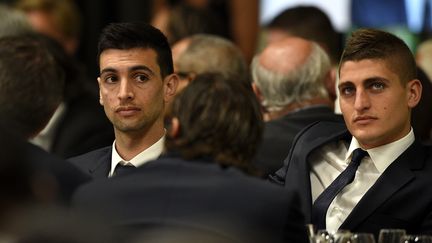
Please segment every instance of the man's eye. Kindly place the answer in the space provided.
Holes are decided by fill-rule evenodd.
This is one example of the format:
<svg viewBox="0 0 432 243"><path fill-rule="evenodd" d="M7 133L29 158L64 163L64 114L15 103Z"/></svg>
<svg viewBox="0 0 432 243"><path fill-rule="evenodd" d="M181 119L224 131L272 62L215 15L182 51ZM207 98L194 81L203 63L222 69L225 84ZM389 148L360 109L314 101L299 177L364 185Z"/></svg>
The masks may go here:
<svg viewBox="0 0 432 243"><path fill-rule="evenodd" d="M386 87L385 86L383 83L377 82L375 83L374 83L371 85L372 89L377 90L382 90Z"/></svg>
<svg viewBox="0 0 432 243"><path fill-rule="evenodd" d="M113 76L108 76L104 78L104 81L107 83L114 83L118 80L117 77Z"/></svg>
<svg viewBox="0 0 432 243"><path fill-rule="evenodd" d="M149 79L147 75L139 74L138 75L134 75L136 76L134 77L137 82L144 82L148 80Z"/></svg>
<svg viewBox="0 0 432 243"><path fill-rule="evenodd" d="M355 89L351 87L345 87L343 88L342 88L340 92L341 92L341 95L348 96L352 95L353 93L354 95Z"/></svg>

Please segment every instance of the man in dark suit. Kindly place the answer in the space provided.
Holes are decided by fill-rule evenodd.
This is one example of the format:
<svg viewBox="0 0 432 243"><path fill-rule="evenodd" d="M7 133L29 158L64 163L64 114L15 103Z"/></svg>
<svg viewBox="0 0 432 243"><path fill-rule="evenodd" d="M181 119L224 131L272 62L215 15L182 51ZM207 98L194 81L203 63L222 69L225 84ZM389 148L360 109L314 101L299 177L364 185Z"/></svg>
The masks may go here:
<svg viewBox="0 0 432 243"><path fill-rule="evenodd" d="M274 173L283 166L283 162L288 153L295 135L306 126L317 121L342 121L342 116L333 113L332 103L325 88L325 79L331 79L331 65L328 55L318 44L304 39L293 37L288 37L277 42L269 44L262 53L255 56L251 65L253 80L253 87L257 96L260 100L267 119L263 137L263 141L258 151L255 161L256 166L263 171L264 176Z"/></svg>
<svg viewBox="0 0 432 243"><path fill-rule="evenodd" d="M0 5L0 36L14 35L18 33L31 33L35 32L42 33L46 40L49 49L65 73L65 80L63 100L56 110L48 123L41 132L29 141L47 151L63 158L67 158L79 155L92 150L110 145L115 137L111 125L98 102L97 85L89 81L79 63L75 60L74 55L79 43L80 21L76 6L73 1L59 1L53 0L31 1L16 1L17 10Z"/></svg>
<svg viewBox="0 0 432 243"><path fill-rule="evenodd" d="M46 124L62 99L62 92L64 84L64 74L43 40L37 33L13 37L4 37L0 39L0 115L3 126L10 130L16 136L23 140L30 139L39 133ZM24 143L16 150L23 154L19 157L32 167L38 176L37 182L46 186L36 193L47 200L68 202L72 194L77 187L91 179L77 168L68 162L46 152L36 146L29 143Z"/></svg>
<svg viewBox="0 0 432 243"><path fill-rule="evenodd" d="M150 160L156 159L162 153L165 134L164 123L164 112L166 104L172 99L175 93L178 81L177 75L173 73L171 50L166 38L160 31L150 25L142 23L115 23L107 26L102 32L98 47L98 57L100 69L100 75L98 79L100 98L100 103L104 108L106 114L114 127L115 140L113 146L103 148L69 159L75 164L94 178L103 178L110 177L116 173L117 168L125 169L125 167L132 168L140 166Z"/></svg>
<svg viewBox="0 0 432 243"><path fill-rule="evenodd" d="M421 83L416 77L416 65L410 50L403 41L391 34L382 31L370 29L362 29L353 33L346 43L346 47L341 59L339 72L340 78L338 87L340 94L340 105L346 124L324 123L314 124L303 130L297 137L285 162L285 167L278 171L272 179L290 188L302 189L301 196L307 222L312 222L319 228L325 228L329 230L346 229L358 232L370 232L376 234L383 228L404 228L410 233L432 233L432 190L430 186L432 182L431 148L422 146L416 141L410 122L410 113L420 100L422 89Z"/></svg>
<svg viewBox="0 0 432 243"><path fill-rule="evenodd" d="M189 84L173 103L172 119L166 142L168 153L156 161L147 163L129 174L116 176L109 180L95 181L81 188L74 197L74 206L100 212L106 215L114 215L115 225L134 226L145 232L161 232L165 229L171 229L182 232L194 232L226 242L233 240L237 242L307 242L303 216L300 210L300 202L295 191L287 191L266 181L247 175L254 173L250 163L260 138L263 126L259 106L252 91L236 80L227 79L219 74L206 74L197 76L193 83Z"/></svg>

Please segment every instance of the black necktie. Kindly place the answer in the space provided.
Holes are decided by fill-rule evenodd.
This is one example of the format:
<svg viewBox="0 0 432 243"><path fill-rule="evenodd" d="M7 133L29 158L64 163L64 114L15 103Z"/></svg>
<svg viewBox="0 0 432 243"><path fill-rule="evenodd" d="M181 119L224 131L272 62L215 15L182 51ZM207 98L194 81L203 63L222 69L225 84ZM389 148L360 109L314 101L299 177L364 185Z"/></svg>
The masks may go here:
<svg viewBox="0 0 432 243"><path fill-rule="evenodd" d="M367 152L359 148L357 148L353 153L351 161L346 169L325 189L319 196L315 201L312 208L312 224L316 225L317 229L326 229L326 216L328 208L331 203L338 193L347 185L351 183L354 179L356 171L361 161L367 154Z"/></svg>
<svg viewBox="0 0 432 243"><path fill-rule="evenodd" d="M114 176L121 175L129 173L135 169L136 168L133 164L126 162L122 161L116 165L115 169L113 174Z"/></svg>

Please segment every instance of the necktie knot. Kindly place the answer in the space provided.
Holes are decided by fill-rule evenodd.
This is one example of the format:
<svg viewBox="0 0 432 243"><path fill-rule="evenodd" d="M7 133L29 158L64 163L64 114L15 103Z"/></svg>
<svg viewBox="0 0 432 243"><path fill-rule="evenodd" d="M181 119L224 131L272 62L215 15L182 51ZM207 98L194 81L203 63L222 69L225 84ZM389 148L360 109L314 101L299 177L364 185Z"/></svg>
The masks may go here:
<svg viewBox="0 0 432 243"><path fill-rule="evenodd" d="M360 164L361 160L367 155L369 154L364 150L360 148L358 148L354 150L352 155L351 162L351 163Z"/></svg>
<svg viewBox="0 0 432 243"><path fill-rule="evenodd" d="M120 161L116 166L114 170L114 175L119 175L128 173L136 168L133 164L129 163L130 162Z"/></svg>

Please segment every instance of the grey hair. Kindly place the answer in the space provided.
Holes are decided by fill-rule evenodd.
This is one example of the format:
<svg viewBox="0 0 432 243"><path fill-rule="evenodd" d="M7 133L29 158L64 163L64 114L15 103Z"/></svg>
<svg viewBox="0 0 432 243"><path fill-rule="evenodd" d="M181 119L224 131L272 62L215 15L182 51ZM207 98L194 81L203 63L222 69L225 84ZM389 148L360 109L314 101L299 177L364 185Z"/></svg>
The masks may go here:
<svg viewBox="0 0 432 243"><path fill-rule="evenodd" d="M189 46L186 49L178 58L178 70L182 72L191 72L196 74L211 73L220 73L223 77L233 79L241 79L250 82L248 68L245 58L239 48L232 42L224 38L218 36L207 34L196 34L191 37Z"/></svg>
<svg viewBox="0 0 432 243"><path fill-rule="evenodd" d="M0 4L0 37L10 36L14 36L24 34L31 33L33 30L25 15L21 12L17 10L11 8L4 4Z"/></svg>
<svg viewBox="0 0 432 243"><path fill-rule="evenodd" d="M304 64L288 73L275 72L264 67L259 63L259 55L256 55L253 59L251 65L252 75L253 81L260 90L263 97L262 105L269 111L277 111L282 109L292 103L301 103L313 98L328 98L328 93L325 88L324 80L331 68L330 59L324 50L316 43L312 43L312 49L310 54Z"/></svg>

